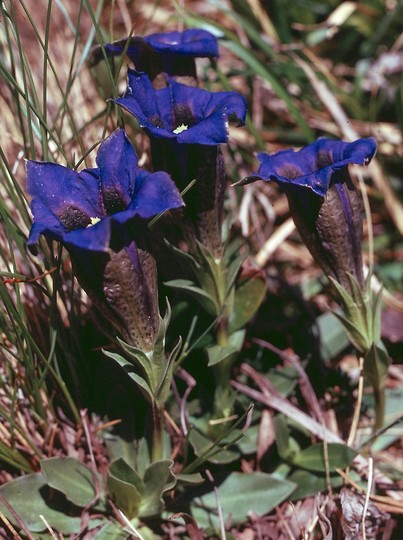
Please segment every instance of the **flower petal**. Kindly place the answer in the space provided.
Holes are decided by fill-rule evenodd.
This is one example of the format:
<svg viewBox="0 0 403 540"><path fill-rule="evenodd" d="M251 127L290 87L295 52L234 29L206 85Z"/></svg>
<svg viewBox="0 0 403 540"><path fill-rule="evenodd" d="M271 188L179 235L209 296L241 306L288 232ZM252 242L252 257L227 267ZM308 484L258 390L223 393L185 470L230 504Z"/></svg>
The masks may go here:
<svg viewBox="0 0 403 540"><path fill-rule="evenodd" d="M58 218L38 199L34 199L31 204L31 211L33 215L34 222L31 228L27 244L30 250L35 254L37 253L37 246L40 235L44 235L56 240L60 241L63 237L65 230Z"/></svg>
<svg viewBox="0 0 403 540"><path fill-rule="evenodd" d="M155 91L146 74L129 70L129 86L124 98L119 98L116 102L136 117L142 127L146 130L150 137L161 138L176 138L179 143L214 145L227 142L228 138L228 122L235 115L240 125L244 125L247 110L245 97L235 92L211 92L191 86L184 85L171 80L168 87Z"/></svg>
<svg viewBox="0 0 403 540"><path fill-rule="evenodd" d="M260 165L257 175L253 175L254 179L271 180L290 186L303 187L310 189L319 196L324 197L329 187L333 173L345 167L350 163L361 164L368 164L374 155L377 147L375 138L360 139L351 143L322 138L296 152L292 150L284 150L274 154L261 153L257 155Z"/></svg>
<svg viewBox="0 0 403 540"><path fill-rule="evenodd" d="M65 234L62 239L62 242L68 247L70 246L91 251L108 252L111 243L112 231L112 217L105 217L95 224L87 227L75 230Z"/></svg>
<svg viewBox="0 0 403 540"><path fill-rule="evenodd" d="M138 159L134 149L123 129L118 129L103 141L98 151L96 161L99 168L100 184L106 213L109 215L120 209L126 208L129 204L135 191L135 176L138 169Z"/></svg>
<svg viewBox="0 0 403 540"><path fill-rule="evenodd" d="M247 110L245 97L235 92L211 92L201 89L186 86L172 81L169 86L172 88L172 103L178 108L184 105L188 108L192 115L195 123L187 129L179 133L177 137L178 142L183 143L190 143L212 145L228 142L228 123L232 116L236 116L240 125L244 125L246 117ZM181 118L176 118L176 123L180 124L184 123Z"/></svg>
<svg viewBox="0 0 403 540"><path fill-rule="evenodd" d="M177 32L155 33L144 37L144 40L159 52L168 52L172 54L195 57L218 57L219 55L217 39L208 31L200 29L189 29L182 32Z"/></svg>
<svg viewBox="0 0 403 540"><path fill-rule="evenodd" d="M141 171L137 178L137 190L136 195L129 207L131 211L135 210L138 215L143 218L147 218L152 217L162 212L170 209L185 206L178 189L172 179L166 172L160 171L150 174L145 171Z"/></svg>
<svg viewBox="0 0 403 540"><path fill-rule="evenodd" d="M99 205L99 195L98 182L95 177L90 181L91 174L86 174L82 177L75 171L54 163L33 161L27 161L27 189L29 194L39 199L61 223L66 230L71 230L78 227L87 225L92 217L102 215L102 209Z"/></svg>
<svg viewBox="0 0 403 540"><path fill-rule="evenodd" d="M137 119L141 127L152 133L156 136L171 137L176 137L170 130L170 126L169 119L165 120L160 113L157 103L155 91L147 74L142 72L138 72L129 68L128 73L128 86L125 95L115 101L119 105L125 109Z"/></svg>

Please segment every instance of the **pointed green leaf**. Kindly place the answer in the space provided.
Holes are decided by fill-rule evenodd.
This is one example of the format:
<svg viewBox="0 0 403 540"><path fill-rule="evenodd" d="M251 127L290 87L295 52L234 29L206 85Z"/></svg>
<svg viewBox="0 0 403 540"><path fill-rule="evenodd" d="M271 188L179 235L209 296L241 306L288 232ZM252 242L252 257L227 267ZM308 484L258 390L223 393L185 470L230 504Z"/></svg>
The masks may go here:
<svg viewBox="0 0 403 540"><path fill-rule="evenodd" d="M297 485L287 480L280 480L266 473L256 472L246 474L234 472L218 488L218 497L225 523L231 517L232 524L239 524L245 521L251 513L257 516L262 516L270 511L290 496ZM199 527L210 528L220 531L220 521L218 515L217 500L214 491L195 499L191 503L192 514Z"/></svg>
<svg viewBox="0 0 403 540"><path fill-rule="evenodd" d="M251 278L240 284L240 286L235 291L234 306L230 316L229 325L229 332L231 333L242 328L250 321L257 311L265 297L267 288L266 280L258 278Z"/></svg>
<svg viewBox="0 0 403 540"><path fill-rule="evenodd" d="M128 441L117 434L107 433L104 436L108 451L109 459L111 463L121 458L135 470L142 477L145 470L149 464L149 453L147 444L144 438Z"/></svg>
<svg viewBox="0 0 403 540"><path fill-rule="evenodd" d="M103 351L105 355L112 359L122 367L127 374L140 388L147 399L152 400L154 396L152 391L148 383L144 378L134 371L133 364L117 353L113 353L108 351Z"/></svg>
<svg viewBox="0 0 403 540"><path fill-rule="evenodd" d="M225 464L230 463L239 458L239 453L222 447L227 445L221 442L220 444L216 443L195 429L191 429L188 436L190 444L191 444L197 457L203 457L203 460L218 464Z"/></svg>
<svg viewBox="0 0 403 540"><path fill-rule="evenodd" d="M374 298L373 303L372 309L373 313L373 342L378 343L381 339L381 320L382 300L383 288L381 288Z"/></svg>
<svg viewBox="0 0 403 540"><path fill-rule="evenodd" d="M236 278L244 261L246 258L246 254L241 254L236 257L230 264L227 271L226 286L226 295L228 295L234 284Z"/></svg>
<svg viewBox="0 0 403 540"><path fill-rule="evenodd" d="M156 516L160 514L164 508L164 505L162 497L165 492L173 489L176 484L176 478L172 472L173 460L161 460L151 464L146 471L144 477L144 494L140 505L139 516L143 518L146 517Z"/></svg>
<svg viewBox="0 0 403 540"><path fill-rule="evenodd" d="M94 485L94 476L91 470L74 458L66 457L61 458L55 457L47 459L41 461L41 467L46 477L47 483L49 486L63 493L69 501L78 506L83 507L87 506L96 497L96 491Z"/></svg>
<svg viewBox="0 0 403 540"><path fill-rule="evenodd" d="M208 248L201 243L202 242L197 241L198 250L202 260L202 263L200 269L202 271L208 271L213 282L217 282L219 279L219 275L223 267L221 259L217 259L214 254L210 252Z"/></svg>
<svg viewBox="0 0 403 540"><path fill-rule="evenodd" d="M191 280L181 279L172 280L165 283L166 286L174 288L185 291L192 295L208 313L214 316L218 316L218 311L214 300L207 292L200 288L195 285Z"/></svg>
<svg viewBox="0 0 403 540"><path fill-rule="evenodd" d="M181 336L177 343L165 361L164 370L159 376L158 383L158 387L156 391L156 398L159 404L164 405L169 396L172 382L173 375L176 365L176 361L182 346L182 341Z"/></svg>
<svg viewBox="0 0 403 540"><path fill-rule="evenodd" d="M191 473L189 474L181 474L176 476L177 484L192 485L199 485L204 483L204 479L200 473Z"/></svg>
<svg viewBox="0 0 403 540"><path fill-rule="evenodd" d="M355 322L352 322L350 318L347 318L339 313L335 311L333 313L343 325L346 333L351 343L356 349L362 353L368 350L370 344L365 333L362 333L362 327L358 326Z"/></svg>
<svg viewBox="0 0 403 540"><path fill-rule="evenodd" d="M374 388L379 389L384 388L387 376L389 364L389 356L381 341L378 345L373 344L367 353L364 358L364 374L366 379Z"/></svg>
<svg viewBox="0 0 403 540"><path fill-rule="evenodd" d="M324 443L319 443L300 451L296 457L292 460L293 464L299 467L313 471L320 472L326 472L325 454ZM329 443L327 446L328 468L330 473L334 473L335 469L338 468L343 469L349 466L358 453L346 445L337 443Z"/></svg>
<svg viewBox="0 0 403 540"><path fill-rule="evenodd" d="M365 295L366 297L366 292L362 290L357 280L352 274L347 272L347 277L349 281L350 285L352 302L358 305L362 304L362 302Z"/></svg>
<svg viewBox="0 0 403 540"><path fill-rule="evenodd" d="M135 486L139 493L142 494L144 490L144 483L139 475L132 467L128 465L124 459L120 458L112 463L111 463L109 471L110 475L134 486Z"/></svg>
<svg viewBox="0 0 403 540"><path fill-rule="evenodd" d="M276 437L275 438L276 443L278 452L280 457L284 460L288 460L291 456L290 447L290 437L288 425L287 420L285 416L281 414L275 416L274 420L275 432Z"/></svg>
<svg viewBox="0 0 403 540"><path fill-rule="evenodd" d="M166 368L165 342L167 329L171 318L171 308L168 299L164 318L159 317L159 330L152 354L151 366L153 374L152 381L153 382L152 387L155 397L158 393L158 389L161 384L162 373Z"/></svg>
<svg viewBox="0 0 403 540"><path fill-rule="evenodd" d="M124 360L128 361L138 368L143 371L146 378L151 386L153 379L153 351L145 352L126 343L119 339L118 340L124 351L127 353L127 357L124 358ZM115 353L104 351L104 353L119 362L117 356L121 356Z"/></svg>
<svg viewBox="0 0 403 540"><path fill-rule="evenodd" d="M351 296L342 285L339 284L333 277L329 276L328 277L328 278L331 283L336 290L340 297L341 302L346 306L350 305L354 303L352 298Z"/></svg>
<svg viewBox="0 0 403 540"><path fill-rule="evenodd" d="M344 325L339 317L338 318L334 312L325 312L316 319L316 323L319 330L320 338L320 344L321 356L325 362L333 359L345 349L349 346L349 341L346 336Z"/></svg>
<svg viewBox="0 0 403 540"><path fill-rule="evenodd" d="M190 267L194 269L199 267L199 263L198 262L190 253L186 252L183 251L167 241L168 240L164 239L165 243L170 250L174 252L177 256L183 259Z"/></svg>
<svg viewBox="0 0 403 540"><path fill-rule="evenodd" d="M119 509L123 511L126 516L130 519L137 516L144 492L144 483L137 473L122 459L119 459L112 463L107 478L107 486L110 495Z"/></svg>
<svg viewBox="0 0 403 540"><path fill-rule="evenodd" d="M327 479L325 474L316 473L309 471L300 469L293 472L287 479L291 481L298 486L297 487L291 496L291 500L295 500L304 499L311 496L317 495L317 493L327 491L328 487ZM343 485L343 478L338 475L331 475L330 480L331 486L335 488L339 487Z"/></svg>
<svg viewBox="0 0 403 540"><path fill-rule="evenodd" d="M294 367L290 366L282 366L271 370L267 375L268 380L269 380L280 394L286 397L291 393L297 384L300 376L298 372Z"/></svg>
<svg viewBox="0 0 403 540"><path fill-rule="evenodd" d="M215 345L205 348L208 356L208 366L212 366L222 361L239 352L242 348L244 341L245 334L245 330L240 330L230 335L228 339L228 344L225 346Z"/></svg>

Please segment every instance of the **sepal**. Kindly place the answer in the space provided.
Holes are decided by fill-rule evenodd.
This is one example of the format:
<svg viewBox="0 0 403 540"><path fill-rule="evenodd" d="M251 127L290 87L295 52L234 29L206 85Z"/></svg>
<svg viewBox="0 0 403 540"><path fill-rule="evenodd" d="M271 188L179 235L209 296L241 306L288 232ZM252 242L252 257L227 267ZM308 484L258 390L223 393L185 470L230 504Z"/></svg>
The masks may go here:
<svg viewBox="0 0 403 540"><path fill-rule="evenodd" d="M151 403L157 403L159 407L163 406L168 396L174 370L176 366L182 344L181 337L171 352L167 356L165 349L165 338L171 315L171 311L168 301L165 317L159 317L159 325L158 334L152 351L146 351L132 346L119 339L118 342L125 354L124 356L118 353L108 351L104 351L104 354L112 359L125 369L131 379L137 384L144 394L147 400ZM130 369L131 366L135 366L136 370Z"/></svg>
<svg viewBox="0 0 403 540"><path fill-rule="evenodd" d="M364 354L369 350L374 343L379 343L381 336L380 322L382 289L374 297L371 290L371 279L372 273L369 272L364 284L364 288L360 288L359 284L355 277L348 273L347 276L350 286L350 293L332 277L329 278L334 288L336 299L342 308L343 313L333 312L343 325L350 341L357 350Z"/></svg>

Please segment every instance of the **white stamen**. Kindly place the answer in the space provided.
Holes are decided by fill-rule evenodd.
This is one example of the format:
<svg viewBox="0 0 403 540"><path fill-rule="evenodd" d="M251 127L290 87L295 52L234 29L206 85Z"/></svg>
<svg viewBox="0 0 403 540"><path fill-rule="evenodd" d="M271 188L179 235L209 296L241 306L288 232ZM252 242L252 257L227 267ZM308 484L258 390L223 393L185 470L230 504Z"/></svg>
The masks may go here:
<svg viewBox="0 0 403 540"><path fill-rule="evenodd" d="M89 224L85 227L88 228L96 224L102 220L98 217L91 217L90 220L90 224Z"/></svg>
<svg viewBox="0 0 403 540"><path fill-rule="evenodd" d="M188 129L188 126L184 124L182 124L175 129L173 131L174 134L179 134Z"/></svg>

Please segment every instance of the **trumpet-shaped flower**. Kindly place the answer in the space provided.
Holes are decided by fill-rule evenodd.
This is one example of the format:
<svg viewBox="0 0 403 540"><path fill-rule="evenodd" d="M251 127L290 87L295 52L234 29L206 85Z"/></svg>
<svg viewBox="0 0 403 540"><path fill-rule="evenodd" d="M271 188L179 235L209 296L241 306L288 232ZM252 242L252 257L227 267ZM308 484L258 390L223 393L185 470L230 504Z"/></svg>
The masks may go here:
<svg viewBox="0 0 403 540"><path fill-rule="evenodd" d="M117 130L101 144L96 160L98 167L78 172L53 163L27 161L27 187L32 199L33 224L28 241L29 248L36 253L39 235L61 242L70 253L74 273L82 286L104 317L103 325L109 332L112 327L130 344L145 351L153 350L158 333L159 323L157 277L155 259L147 248L147 219L169 209L183 207L183 201L176 186L166 172L149 173L140 169L135 151L123 130Z"/></svg>
<svg viewBox="0 0 403 540"><path fill-rule="evenodd" d="M205 30L199 29L189 29L181 32L176 31L163 33L156 33L141 37L130 37L127 45L127 39L123 39L116 42L104 45L108 53L121 55L125 49L127 55L136 65L141 60L141 56L143 52L143 43L149 45L155 51L168 59L172 56L199 58L206 57L211 58L219 56L217 39L212 34Z"/></svg>
<svg viewBox="0 0 403 540"><path fill-rule="evenodd" d="M351 273L363 287L362 255L361 250L362 224L362 213L360 196L354 188L348 173L348 164L367 165L374 156L377 146L374 138L360 139L352 143L322 138L298 151L286 150L273 154L261 153L257 156L260 162L259 172L243 180L242 185L256 180L275 181L285 192L289 202L291 214L303 240L317 262L327 274L334 278L349 290L350 284L347 273Z"/></svg>
<svg viewBox="0 0 403 540"><path fill-rule="evenodd" d="M214 58L219 56L217 39L208 31L200 29L189 29L182 32L175 32L157 33L141 37L133 37L121 40L105 45L105 50L109 56L120 55L125 51L127 55L134 64L137 70L146 72L153 81L162 72L174 77L186 77L187 81L194 84L197 80L195 62L195 58ZM98 61L102 58L102 51L98 46L95 57ZM158 84L165 86L161 79Z"/></svg>
<svg viewBox="0 0 403 540"><path fill-rule="evenodd" d="M74 247L92 251L105 252L116 244L124 243L128 225L137 217L146 219L166 210L183 206L183 201L175 185L167 173L162 171L150 173L138 168L138 159L134 149L123 130L117 130L101 144L96 160L98 167L90 169L85 169L79 172L54 163L34 161L27 161L27 190L33 198L31 205L33 216L33 223L28 242L31 249L35 250L40 234L59 241L67 247Z"/></svg>
<svg viewBox="0 0 403 540"><path fill-rule="evenodd" d="M246 101L243 96L235 92L212 92L170 81L167 87L158 90L154 89L147 74L129 69L128 78L128 87L124 96L116 100L116 103L136 117L140 125L151 138L173 139L182 144L194 144L214 146L228 141L228 121L236 116L240 125L245 124L246 110Z"/></svg>
<svg viewBox="0 0 403 540"><path fill-rule="evenodd" d="M335 140L321 138L296 152L288 149L270 155L263 152L257 155L260 165L257 175L252 175L250 179L274 180L286 189L295 187L297 189L307 189L324 198L330 186L340 181L336 173L343 170L350 164L368 165L378 148L374 138L360 139L352 143Z"/></svg>

